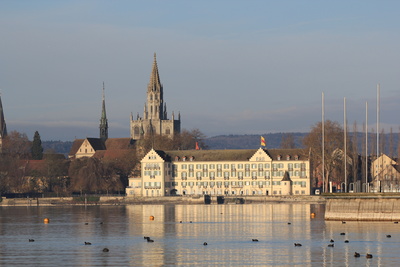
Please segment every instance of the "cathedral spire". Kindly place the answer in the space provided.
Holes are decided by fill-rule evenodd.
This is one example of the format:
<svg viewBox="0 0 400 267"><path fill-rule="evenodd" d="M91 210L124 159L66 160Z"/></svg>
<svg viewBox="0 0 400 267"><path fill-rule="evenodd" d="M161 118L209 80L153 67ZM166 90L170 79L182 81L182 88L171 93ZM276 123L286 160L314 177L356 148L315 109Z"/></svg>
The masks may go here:
<svg viewBox="0 0 400 267"><path fill-rule="evenodd" d="M108 121L106 116L105 97L105 88L104 83L103 81L102 99L102 110L100 122L100 138L101 140L106 141L108 138Z"/></svg>
<svg viewBox="0 0 400 267"><path fill-rule="evenodd" d="M151 75L150 74L150 79L147 90L147 117L143 116L148 119L162 120L164 115L163 106L163 87L160 81L156 57L156 53L154 53L154 58Z"/></svg>

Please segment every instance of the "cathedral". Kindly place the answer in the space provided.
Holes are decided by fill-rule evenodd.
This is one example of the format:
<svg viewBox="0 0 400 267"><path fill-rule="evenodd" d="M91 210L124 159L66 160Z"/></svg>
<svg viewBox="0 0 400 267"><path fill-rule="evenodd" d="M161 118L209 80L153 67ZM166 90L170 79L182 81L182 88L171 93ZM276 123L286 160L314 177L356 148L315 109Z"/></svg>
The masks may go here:
<svg viewBox="0 0 400 267"><path fill-rule="evenodd" d="M173 111L170 119L168 119L167 112L167 107L163 97L163 86L160 81L160 80L156 58L156 54L154 54L154 60L150 77L150 81L147 88L147 102L144 107L143 115L141 118L138 113L135 121L131 113L130 126L130 135L133 140L141 139L144 135L149 134L165 135L172 138L176 133L180 133L181 125L180 113L176 120Z"/></svg>

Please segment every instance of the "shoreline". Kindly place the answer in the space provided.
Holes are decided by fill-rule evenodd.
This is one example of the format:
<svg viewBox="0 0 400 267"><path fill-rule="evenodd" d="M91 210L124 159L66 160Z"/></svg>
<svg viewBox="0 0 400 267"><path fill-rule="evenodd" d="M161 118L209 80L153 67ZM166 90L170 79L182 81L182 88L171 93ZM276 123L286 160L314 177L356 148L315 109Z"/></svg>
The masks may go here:
<svg viewBox="0 0 400 267"><path fill-rule="evenodd" d="M44 198L5 198L3 197L0 203L0 207L17 206L90 206L107 205L111 206L118 205L150 205L171 204L175 205L186 204L206 204L203 196L181 196L159 197L128 197L124 196L118 197L102 196L94 201L91 200L92 197L66 197ZM316 204L325 204L326 202L325 198L318 196L296 196L292 195L290 196L242 196L238 197L228 196L223 196L224 203L218 205L231 204L252 204L273 203L277 204L282 203L293 203ZM210 205L218 204L217 200L217 196L212 196Z"/></svg>

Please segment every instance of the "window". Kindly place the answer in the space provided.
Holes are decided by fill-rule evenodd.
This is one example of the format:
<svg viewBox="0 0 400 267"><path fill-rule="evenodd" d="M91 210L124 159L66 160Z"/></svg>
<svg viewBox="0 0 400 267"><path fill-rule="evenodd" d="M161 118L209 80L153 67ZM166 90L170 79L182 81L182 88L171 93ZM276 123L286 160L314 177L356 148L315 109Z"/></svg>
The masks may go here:
<svg viewBox="0 0 400 267"><path fill-rule="evenodd" d="M215 169L215 164L210 164L210 169Z"/></svg>
<svg viewBox="0 0 400 267"><path fill-rule="evenodd" d="M243 164L238 164L238 169L243 169Z"/></svg>
<svg viewBox="0 0 400 267"><path fill-rule="evenodd" d="M224 169L229 169L229 164L224 164Z"/></svg>
<svg viewBox="0 0 400 267"><path fill-rule="evenodd" d="M222 164L217 164L217 170L221 170L222 168Z"/></svg>
<svg viewBox="0 0 400 267"><path fill-rule="evenodd" d="M268 169L270 168L270 164L266 163L268 164L264 164L264 166L267 170Z"/></svg>
<svg viewBox="0 0 400 267"><path fill-rule="evenodd" d="M196 168L197 170L202 169L202 165L200 164L196 164Z"/></svg>
<svg viewBox="0 0 400 267"><path fill-rule="evenodd" d="M251 168L254 169L258 168L257 167L257 164L251 164Z"/></svg>
<svg viewBox="0 0 400 267"><path fill-rule="evenodd" d="M172 134L171 133L170 128L166 128L165 133L168 135Z"/></svg>
<svg viewBox="0 0 400 267"><path fill-rule="evenodd" d="M181 165L182 167L180 168L184 169L187 169L187 165L185 164Z"/></svg>

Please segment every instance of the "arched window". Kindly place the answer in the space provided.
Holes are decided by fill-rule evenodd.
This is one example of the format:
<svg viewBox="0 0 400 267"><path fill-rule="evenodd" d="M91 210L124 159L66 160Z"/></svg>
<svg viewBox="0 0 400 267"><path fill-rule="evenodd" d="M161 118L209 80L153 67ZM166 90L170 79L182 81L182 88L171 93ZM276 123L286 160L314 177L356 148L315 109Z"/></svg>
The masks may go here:
<svg viewBox="0 0 400 267"><path fill-rule="evenodd" d="M137 126L135 126L134 129L134 135L139 135L140 133L140 128Z"/></svg>
<svg viewBox="0 0 400 267"><path fill-rule="evenodd" d="M168 135L172 134L171 133L169 126L167 129L166 127L165 133Z"/></svg>

